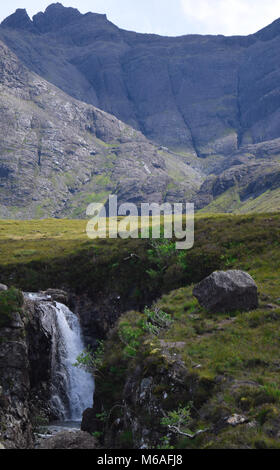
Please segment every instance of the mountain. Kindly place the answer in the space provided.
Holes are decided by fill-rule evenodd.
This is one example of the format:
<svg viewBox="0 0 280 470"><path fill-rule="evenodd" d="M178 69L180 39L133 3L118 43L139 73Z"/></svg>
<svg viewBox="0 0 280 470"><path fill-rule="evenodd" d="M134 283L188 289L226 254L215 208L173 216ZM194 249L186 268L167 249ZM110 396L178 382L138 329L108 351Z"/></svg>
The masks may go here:
<svg viewBox="0 0 280 470"><path fill-rule="evenodd" d="M236 37L188 35L175 38L136 33L120 29L109 21L106 16L92 13L82 14L76 9L64 7L60 4L53 4L31 20L24 9L18 10L0 25L0 38L29 70L51 83L75 99L94 106L114 116L139 132L156 145L154 152L163 152L162 157L168 168L161 170L174 180L168 183L162 180L162 174L154 176L160 187L160 200L171 200L185 197L196 202L197 209L232 212L272 210L280 209L279 159L280 153L280 19L257 33L246 37ZM119 186L120 178L114 180L124 198L133 199L134 183L138 179L133 177L130 185ZM135 197L139 201L142 195L153 190L147 180L143 190L136 184ZM170 190L171 194L164 193L162 186ZM131 165L130 172L136 168Z"/></svg>
<svg viewBox="0 0 280 470"><path fill-rule="evenodd" d="M116 118L92 106L74 99L26 68L10 50L0 41L0 126L1 132L0 155L0 218L63 217L85 217L87 205L91 202L105 202L109 193L120 192L120 202L133 201L140 202L145 194L145 201L162 202L166 199L182 199L191 196L199 188L201 181L200 175L180 158L170 154L147 140L140 132L133 129ZM184 176L181 183L175 182L174 174L176 167L178 172ZM126 192L123 200L121 192Z"/></svg>

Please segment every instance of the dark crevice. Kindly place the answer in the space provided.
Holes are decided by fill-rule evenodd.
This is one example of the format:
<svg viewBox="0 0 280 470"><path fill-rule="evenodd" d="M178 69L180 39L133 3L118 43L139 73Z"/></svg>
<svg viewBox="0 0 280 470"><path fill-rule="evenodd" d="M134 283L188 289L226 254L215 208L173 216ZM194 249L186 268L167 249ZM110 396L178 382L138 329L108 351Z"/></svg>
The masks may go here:
<svg viewBox="0 0 280 470"><path fill-rule="evenodd" d="M190 135L191 141L192 146L195 153L198 158L202 158L203 156L201 155L199 150L196 144L195 138L191 127L183 112L180 107L181 106L177 103L177 99L176 94L174 90L173 83L171 78L169 66L167 68L169 79L171 90L174 100L175 106L176 104L177 109L183 120L187 129L188 129Z"/></svg>
<svg viewBox="0 0 280 470"><path fill-rule="evenodd" d="M41 148L39 148L38 151L38 166L41 166Z"/></svg>
<svg viewBox="0 0 280 470"><path fill-rule="evenodd" d="M120 61L120 67L122 75L121 77L127 99L131 107L131 110L133 114L129 119L122 117L123 116L117 117L120 119L124 122L131 126L148 138L145 126L145 123L138 113L137 104L131 95L126 79L126 74L125 65L123 61ZM135 122L137 126L135 128L131 121L131 117Z"/></svg>
<svg viewBox="0 0 280 470"><path fill-rule="evenodd" d="M194 137L193 132L189 123L186 119L183 113L181 111L181 114L186 126L188 129L191 137L191 141L192 145L197 157L199 158L203 158L204 157L200 152L196 144L195 138Z"/></svg>
<svg viewBox="0 0 280 470"><path fill-rule="evenodd" d="M11 170L9 168L2 166L0 168L0 178L8 178L10 173L11 173Z"/></svg>
<svg viewBox="0 0 280 470"><path fill-rule="evenodd" d="M241 108L240 91L240 73L238 70L237 77L237 117L238 121L237 138L237 147L239 150L242 145L243 138L244 134L244 130L242 124L242 112Z"/></svg>

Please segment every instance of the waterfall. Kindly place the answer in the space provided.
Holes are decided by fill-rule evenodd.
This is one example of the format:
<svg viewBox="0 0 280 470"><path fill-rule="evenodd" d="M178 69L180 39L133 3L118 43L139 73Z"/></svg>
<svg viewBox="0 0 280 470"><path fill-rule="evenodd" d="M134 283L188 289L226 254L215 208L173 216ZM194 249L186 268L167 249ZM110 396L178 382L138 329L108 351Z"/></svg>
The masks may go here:
<svg viewBox="0 0 280 470"><path fill-rule="evenodd" d="M51 407L60 420L68 421L81 421L83 410L93 406L94 381L91 375L73 365L76 361L79 354L85 349L79 319L67 306L57 302L52 302L48 296L44 296L40 294L28 294L28 297L36 301L40 311L40 319L42 327L51 334L52 338L51 381L51 399L50 403Z"/></svg>

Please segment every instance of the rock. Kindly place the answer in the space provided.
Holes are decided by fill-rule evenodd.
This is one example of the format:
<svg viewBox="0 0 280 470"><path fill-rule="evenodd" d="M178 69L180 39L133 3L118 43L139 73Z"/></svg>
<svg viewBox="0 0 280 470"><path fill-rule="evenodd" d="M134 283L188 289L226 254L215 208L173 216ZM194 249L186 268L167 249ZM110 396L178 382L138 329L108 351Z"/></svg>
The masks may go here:
<svg viewBox="0 0 280 470"><path fill-rule="evenodd" d="M2 284L0 284L0 291L4 291L8 290L8 287L6 285Z"/></svg>
<svg viewBox="0 0 280 470"><path fill-rule="evenodd" d="M226 420L227 424L231 425L231 426L235 427L241 424L248 422L248 420L246 416L238 415L239 414L235 414Z"/></svg>
<svg viewBox="0 0 280 470"><path fill-rule="evenodd" d="M0 433L0 441L5 441L5 448L26 448L32 446L33 440L30 410L28 400L30 389L28 348L26 331L23 323L19 315L13 311L13 320L10 327L0 328Z"/></svg>
<svg viewBox="0 0 280 470"><path fill-rule="evenodd" d="M82 431L71 432L67 431L63 431L53 436L48 439L43 440L43 442L39 445L38 449L97 449L96 439L91 436L87 433Z"/></svg>
<svg viewBox="0 0 280 470"><path fill-rule="evenodd" d="M96 431L100 428L100 422L101 421L96 418L96 410L95 412L93 408L89 408L85 410L83 414L81 426L81 430L91 434Z"/></svg>
<svg viewBox="0 0 280 470"><path fill-rule="evenodd" d="M6 449L5 448L4 446L1 442L0 444L0 450Z"/></svg>
<svg viewBox="0 0 280 470"><path fill-rule="evenodd" d="M193 294L198 300L200 304L210 312L222 313L238 311L248 311L258 308L258 300L257 285L249 274L245 272L236 270L230 271L217 271L213 273L194 287Z"/></svg>
<svg viewBox="0 0 280 470"><path fill-rule="evenodd" d="M74 97L97 106L138 129L142 129L147 137L157 142L163 152L175 147L187 150L189 155L204 157L210 155L226 155L238 149L242 143L247 144L279 138L279 119L275 119L274 113L278 113L279 102L270 98L277 92L280 71L278 62L279 38L279 20L256 34L245 37L208 36L206 42L204 36L187 35L175 38L141 34L118 28L103 15L91 13L84 15L72 8L66 8L56 4L39 13L31 20L24 10L19 10L2 22L0 36L18 55L25 65ZM273 68L273 76L269 73Z"/></svg>
<svg viewBox="0 0 280 470"><path fill-rule="evenodd" d="M93 106L75 100L24 67L17 57L0 40L0 85L2 93L0 97L0 127L3 151L0 157L0 182L3 190L0 194L0 218L35 218L49 216L59 218L67 216L71 218L85 217L89 199L92 203L92 193L102 193L102 199L119 188L119 203L128 202L136 195L140 202L164 202L170 185L175 188L175 202L185 202L185 194L190 194L199 189L201 178L199 171L191 169L179 156L174 156L169 165L175 165L182 177L177 183L165 163L166 156L157 151L158 147L151 142L140 132ZM17 170L20 159L24 162L20 177ZM14 114L18 115L16 120L9 117ZM80 204L79 193L84 201Z"/></svg>
<svg viewBox="0 0 280 470"><path fill-rule="evenodd" d="M280 135L279 102L272 96L277 96L280 71L278 56L280 38L278 21L256 34L245 37L230 38L222 36L186 36L175 38L146 35L120 29L102 15L90 13L84 15L75 9L55 4L30 19L25 10L19 9L0 25L0 39L18 56L10 55L6 48L0 55L0 83L4 88L0 109L0 127L4 149L1 155L0 177L3 190L0 196L0 217L30 218L35 217L84 217L86 207L79 207L77 201L90 199L94 191L97 195L112 192L117 188L120 202L195 202L198 210L220 198L218 205L204 210L233 211L248 200L280 187L280 165L273 156L280 153ZM19 161L23 162L20 178L17 171ZM227 192L230 197L222 197ZM257 206L263 208L259 200Z"/></svg>
<svg viewBox="0 0 280 470"><path fill-rule="evenodd" d="M55 301L61 303L65 304L67 305L69 301L69 297L68 293L62 290L58 289L48 289L48 290L43 292L44 295L49 296Z"/></svg>
<svg viewBox="0 0 280 470"><path fill-rule="evenodd" d="M11 328L22 328L24 327L24 323L22 319L20 314L17 312L16 312L12 314L11 325L10 323Z"/></svg>
<svg viewBox="0 0 280 470"><path fill-rule="evenodd" d="M18 449L32 448L34 444L34 423L40 419L57 418L51 415L50 402L52 343L51 332L47 330L48 311L43 312L37 300L32 300L25 295L21 313L17 312L17 306L11 314L11 320L8 326L0 327L0 440L7 449L20 448Z"/></svg>

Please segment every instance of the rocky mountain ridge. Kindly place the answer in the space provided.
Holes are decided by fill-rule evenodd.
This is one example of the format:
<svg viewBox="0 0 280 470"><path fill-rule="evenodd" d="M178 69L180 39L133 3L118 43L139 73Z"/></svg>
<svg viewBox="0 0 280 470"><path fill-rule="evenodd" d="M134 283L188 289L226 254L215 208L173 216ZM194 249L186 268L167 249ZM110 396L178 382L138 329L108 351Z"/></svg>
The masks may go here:
<svg viewBox="0 0 280 470"><path fill-rule="evenodd" d="M0 42L0 124L2 133L1 146L0 185L0 216L6 218L32 218L48 216L57 217L69 216L74 217L85 217L88 204L92 202L105 202L109 194L118 191L118 187L126 188L126 200L140 201L144 194L147 201L162 202L167 198L184 199L189 192L189 198L198 188L201 181L200 174L185 163L181 157L172 156L150 142L139 132L126 125L114 117L92 106L78 101L70 97L26 68L4 44ZM172 174L177 165L184 177L179 185Z"/></svg>
<svg viewBox="0 0 280 470"><path fill-rule="evenodd" d="M148 138L163 144L183 149L187 152L202 157L219 154L229 154L247 144L254 144L279 137L279 91L277 78L280 72L277 59L280 39L280 20L276 21L271 25L255 34L245 37L204 36L190 35L174 38L136 33L122 30L110 22L105 15L90 13L83 15L76 9L64 7L58 3L49 6L44 13L39 13L30 19L25 10L19 10L2 22L0 36L28 67L76 98L94 105L116 116L123 121L142 131Z"/></svg>
<svg viewBox="0 0 280 470"><path fill-rule="evenodd" d="M35 72L37 81L46 91L39 105L41 117L29 108L30 121L35 131L31 132L26 120L22 120L21 139L26 132L30 137L28 152L24 151L22 167L29 168L28 173L23 173L24 188L18 192L10 190L18 185L12 178L14 167L19 163L18 150L4 142L1 154L2 166L2 202L1 217L85 216L86 203L105 199L110 192L117 192L123 201L142 202L186 201L195 203L198 210L224 212L272 211L280 209L279 169L280 143L280 123L279 58L280 20L255 34L245 37L235 37L188 35L175 38L141 34L122 30L110 22L105 15L90 13L84 15L75 9L55 4L30 19L25 10L19 9L0 25L0 38L17 57L18 64L25 64L30 78ZM66 102L75 103L84 127L92 128L87 103L113 115L102 123L103 132L97 130L96 138L102 140L99 147L80 133L81 124L73 120L73 115L65 112ZM70 129L68 134L60 130L59 144L54 143L52 133L43 129L49 115L55 122L52 127L59 127L58 120ZM23 79L18 74L22 65L13 71L4 85L19 94L17 82ZM118 126L130 125L130 138L120 144L120 130L111 131L113 121ZM43 159L50 167L41 186L42 165L34 165L34 160L41 161L42 152L54 159ZM12 106L6 97L2 109L2 120L9 123L8 133L16 133L11 118L7 114L6 101ZM40 190L30 198L34 176ZM20 90L31 88L28 75ZM48 148L41 149L40 144L48 141ZM40 94L37 89L31 97L31 101ZM58 96L65 104L57 107ZM79 134L80 144L71 138ZM95 152L98 156L89 159L87 155ZM26 114L26 106L21 102L20 108ZM102 121L106 115L96 110ZM3 124L3 136L7 130L7 125ZM31 147L35 153L30 157Z"/></svg>

